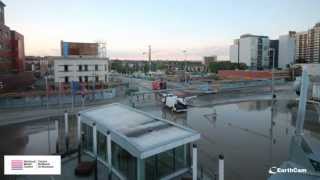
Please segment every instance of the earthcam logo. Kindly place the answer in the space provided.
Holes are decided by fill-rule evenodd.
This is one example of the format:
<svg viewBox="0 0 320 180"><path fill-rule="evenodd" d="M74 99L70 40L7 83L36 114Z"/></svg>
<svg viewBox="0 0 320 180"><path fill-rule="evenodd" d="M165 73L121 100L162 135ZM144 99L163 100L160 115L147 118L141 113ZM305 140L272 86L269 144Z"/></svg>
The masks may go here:
<svg viewBox="0 0 320 180"><path fill-rule="evenodd" d="M272 174L285 173L307 173L307 169L301 168L302 169L298 168L279 168L274 166L269 169L269 174L274 175Z"/></svg>

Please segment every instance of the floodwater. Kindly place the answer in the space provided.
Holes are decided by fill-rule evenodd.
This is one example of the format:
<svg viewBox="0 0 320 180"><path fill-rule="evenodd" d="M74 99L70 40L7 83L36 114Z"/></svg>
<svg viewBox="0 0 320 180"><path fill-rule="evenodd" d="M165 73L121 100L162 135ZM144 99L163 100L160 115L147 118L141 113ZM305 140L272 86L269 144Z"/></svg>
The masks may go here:
<svg viewBox="0 0 320 180"><path fill-rule="evenodd" d="M225 157L225 177L229 180L250 180L267 179L268 175L268 169L273 166L280 166L281 163L289 159L289 151L290 143L295 131L295 120L297 109L297 103L294 101L281 100L273 102L269 100L263 100L259 101L251 101L239 103L214 106L192 107L187 112L181 113L173 113L169 110L158 105L138 108L145 111L172 121L181 124L191 127L201 133L201 139L197 142L199 149L199 169L212 180L217 172L218 164L218 155L222 153ZM12 154L29 154L31 155L52 154L56 153L56 145L58 141L59 151L61 152L65 151L64 142L64 126L63 116L58 116L31 122L4 126L0 126L0 156ZM306 138L310 138L316 143L320 144L320 132L319 115L314 107L308 106L304 132ZM75 147L76 135L76 119L72 116L69 123L69 132L71 148ZM3 159L0 159L0 169L3 169Z"/></svg>
<svg viewBox="0 0 320 180"><path fill-rule="evenodd" d="M3 176L3 155L42 155L55 154L57 150L61 153L65 153L66 149L64 137L65 137L65 126L63 116L57 116L30 122L15 124L4 126L0 126L0 179L10 179L10 176ZM70 149L76 148L76 136L77 122L75 116L69 116L69 126Z"/></svg>
<svg viewBox="0 0 320 180"><path fill-rule="evenodd" d="M275 166L279 167L281 163L289 159L289 152L290 144L295 132L295 122L297 111L297 102L293 101L281 100L273 102L269 100L263 100L259 101L251 101L234 104L230 104L207 107L200 107L190 108L186 113L173 113L169 110L165 108L160 109L152 107L140 108L143 110L175 122L181 124L191 127L201 133L201 139L197 142L199 149L199 168L213 180L217 173L219 153L225 155L225 178L229 180L254 180L267 179L269 176L268 172L269 168ZM304 129L305 138L310 139L319 146L320 144L320 126L319 115L314 107L311 104L308 108Z"/></svg>

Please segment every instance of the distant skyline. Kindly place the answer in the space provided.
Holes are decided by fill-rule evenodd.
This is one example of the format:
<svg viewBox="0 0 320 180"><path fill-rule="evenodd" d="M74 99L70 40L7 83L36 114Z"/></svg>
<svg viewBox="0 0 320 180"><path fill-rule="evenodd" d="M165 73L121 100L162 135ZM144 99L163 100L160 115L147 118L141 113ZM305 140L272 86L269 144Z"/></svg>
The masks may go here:
<svg viewBox="0 0 320 180"><path fill-rule="evenodd" d="M60 41L94 42L98 40L103 40L107 42L108 55L113 59L148 59L142 53L146 51L149 44L153 47L153 59L165 59L180 60L184 59L183 50L187 50L187 60L201 60L203 56L218 55L220 59L229 59L229 47L236 38L247 33L269 36L271 39L275 39L291 30L296 31L305 31L312 27L315 23L320 22L320 0L270 0L266 1L248 0L201 0L197 1L191 0L92 0L54 0L29 0L25 1L17 0L2 0L7 5L5 11L6 23L10 28L24 34L26 55L60 55Z"/></svg>

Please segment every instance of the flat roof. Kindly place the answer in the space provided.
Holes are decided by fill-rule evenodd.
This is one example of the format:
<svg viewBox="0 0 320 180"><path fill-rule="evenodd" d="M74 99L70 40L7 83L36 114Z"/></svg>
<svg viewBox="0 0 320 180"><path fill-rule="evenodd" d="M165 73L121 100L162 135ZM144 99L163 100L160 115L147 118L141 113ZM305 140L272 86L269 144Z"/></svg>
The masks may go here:
<svg viewBox="0 0 320 180"><path fill-rule="evenodd" d="M110 131L112 140L132 154L134 156L143 159L151 156L197 140L200 139L200 134L197 132L191 129L177 124L149 114L122 104L116 103L106 105L82 111L80 111L81 121L86 123L92 126L93 123L96 123L97 130L104 132Z"/></svg>
<svg viewBox="0 0 320 180"><path fill-rule="evenodd" d="M101 60L105 61L110 59L108 58L105 57L105 58L93 56L79 56L73 55L71 56L66 56L68 57L60 56L53 56L49 57L52 58L54 60Z"/></svg>

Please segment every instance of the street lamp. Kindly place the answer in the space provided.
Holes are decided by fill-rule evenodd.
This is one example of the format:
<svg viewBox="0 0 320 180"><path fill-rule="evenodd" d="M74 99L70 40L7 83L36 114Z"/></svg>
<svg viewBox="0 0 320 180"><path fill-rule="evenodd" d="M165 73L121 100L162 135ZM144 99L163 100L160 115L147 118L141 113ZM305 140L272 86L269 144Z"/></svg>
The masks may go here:
<svg viewBox="0 0 320 180"><path fill-rule="evenodd" d="M271 84L272 88L271 86L272 92L272 98L276 98L276 96L274 92L274 74L275 60L275 49L273 48L269 48L269 53L270 55L272 51L272 86Z"/></svg>
<svg viewBox="0 0 320 180"><path fill-rule="evenodd" d="M148 48L148 52L144 52L141 54L146 55L147 55L148 62L149 68L149 75L151 71L151 45L149 45Z"/></svg>
<svg viewBox="0 0 320 180"><path fill-rule="evenodd" d="M44 79L45 78L46 95L46 100L47 102L46 107L48 110L49 106L49 94L48 90L49 92L48 85L48 74L46 71L45 75Z"/></svg>

